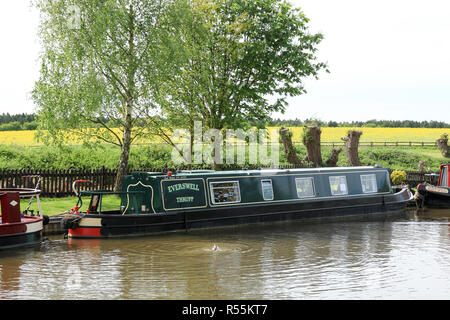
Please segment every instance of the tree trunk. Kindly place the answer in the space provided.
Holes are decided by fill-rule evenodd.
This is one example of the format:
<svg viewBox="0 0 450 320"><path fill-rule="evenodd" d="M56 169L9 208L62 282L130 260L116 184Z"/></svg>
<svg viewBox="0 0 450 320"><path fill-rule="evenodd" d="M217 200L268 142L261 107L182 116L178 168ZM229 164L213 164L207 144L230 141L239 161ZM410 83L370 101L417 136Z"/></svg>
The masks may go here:
<svg viewBox="0 0 450 320"><path fill-rule="evenodd" d="M126 107L126 112L124 124L123 140L122 145L121 154L118 167L118 171L116 177L114 187L114 191L118 192L122 191L122 186L123 178L128 172L129 158L131 146L131 142L132 122L131 113L132 107L130 101Z"/></svg>
<svg viewBox="0 0 450 320"><path fill-rule="evenodd" d="M443 156L443 157L450 158L450 148L448 144L448 134L443 134L440 139L439 139L436 141L439 148Z"/></svg>
<svg viewBox="0 0 450 320"><path fill-rule="evenodd" d="M424 173L425 160L421 160L420 162L419 160L418 168L418 172L420 173Z"/></svg>
<svg viewBox="0 0 450 320"><path fill-rule="evenodd" d="M316 126L308 126L304 127L303 138L303 143L307 149L307 154L305 160L313 163L317 167L322 165L321 146L321 131L320 127Z"/></svg>
<svg viewBox="0 0 450 320"><path fill-rule="evenodd" d="M342 149L332 149L331 155L330 156L328 160L326 161L326 165L329 167L336 167L338 160L340 152L342 152Z"/></svg>
<svg viewBox="0 0 450 320"><path fill-rule="evenodd" d="M361 166L361 164L359 158L358 150L360 137L363 133L361 131L351 130L350 132L349 130L347 137L340 138L346 142L346 151L348 163L351 166Z"/></svg>
<svg viewBox="0 0 450 320"><path fill-rule="evenodd" d="M129 158L132 140L131 136L133 124L132 117L132 113L135 101L134 96L136 89L135 77L136 73L135 48L134 40L135 34L135 15L133 6L130 4L128 15L128 57L126 91L126 101L124 106L123 123L124 121L123 130L124 128L121 154L119 162L118 171L116 177L114 189L117 193L122 190L122 186L123 178L128 172Z"/></svg>
<svg viewBox="0 0 450 320"><path fill-rule="evenodd" d="M292 142L292 133L286 128L280 128L280 133L283 145L286 158L289 163L294 164L301 164L301 160L298 157L295 151L295 149Z"/></svg>

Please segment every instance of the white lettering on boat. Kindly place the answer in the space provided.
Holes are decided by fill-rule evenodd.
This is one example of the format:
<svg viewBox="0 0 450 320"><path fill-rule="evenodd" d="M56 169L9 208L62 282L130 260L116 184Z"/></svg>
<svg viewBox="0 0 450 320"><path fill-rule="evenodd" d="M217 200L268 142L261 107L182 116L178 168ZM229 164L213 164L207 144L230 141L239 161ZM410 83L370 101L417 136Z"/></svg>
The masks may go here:
<svg viewBox="0 0 450 320"><path fill-rule="evenodd" d="M199 186L198 184L190 183L178 183L180 184L175 184L167 187L169 193L171 193L175 191L184 190L188 190L199 191Z"/></svg>

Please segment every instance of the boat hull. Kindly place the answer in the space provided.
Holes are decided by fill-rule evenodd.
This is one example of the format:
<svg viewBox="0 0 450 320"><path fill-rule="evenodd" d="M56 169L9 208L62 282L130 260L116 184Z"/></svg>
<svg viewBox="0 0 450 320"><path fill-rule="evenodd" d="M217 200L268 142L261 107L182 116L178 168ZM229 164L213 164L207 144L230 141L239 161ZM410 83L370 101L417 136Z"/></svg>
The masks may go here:
<svg viewBox="0 0 450 320"><path fill-rule="evenodd" d="M39 217L24 217L21 222L15 223L10 223L0 224L0 250L20 247L37 245L41 242L42 238L43 222L43 218Z"/></svg>
<svg viewBox="0 0 450 320"><path fill-rule="evenodd" d="M418 207L439 208L450 208L450 188L446 187L438 187L427 184L422 184L424 185L419 185L417 189L417 193L415 197L416 203Z"/></svg>
<svg viewBox="0 0 450 320"><path fill-rule="evenodd" d="M322 221L385 218L405 210L408 202L413 198L408 189L404 189L396 194L390 194L326 200L320 200L298 203L276 203L260 205L232 206L199 209L194 211L183 211L159 214L127 214L123 215L117 214L93 214L81 216L76 226L68 229L68 235L73 238L103 238L141 235L195 229L222 227L254 223L271 223L296 220L305 221Z"/></svg>

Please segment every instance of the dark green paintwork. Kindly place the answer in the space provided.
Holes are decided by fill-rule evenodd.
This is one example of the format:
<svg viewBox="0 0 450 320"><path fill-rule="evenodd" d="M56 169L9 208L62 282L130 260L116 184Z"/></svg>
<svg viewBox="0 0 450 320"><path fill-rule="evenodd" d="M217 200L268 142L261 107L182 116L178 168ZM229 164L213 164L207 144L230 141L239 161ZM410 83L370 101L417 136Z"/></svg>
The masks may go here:
<svg viewBox="0 0 450 320"><path fill-rule="evenodd" d="M209 183L217 181L239 181L241 203L232 205L246 205L276 202L293 201L304 202L337 198L366 197L374 196L378 193L393 193L390 182L388 170L383 168L369 167L344 167L339 168L297 169L285 170L281 169L265 170L215 171L186 171L175 173L170 177L166 174L157 173L137 172L124 177L123 192L136 191L143 191L145 194L130 194L122 196L122 204L124 208L128 206L126 213L155 213L197 210L200 208L224 206L225 205L213 205L210 198ZM314 177L316 197L298 200L295 181L295 177ZM348 195L338 196L332 196L330 191L329 176L347 176ZM360 177L363 174L376 174L378 190L376 194L363 194ZM272 179L274 199L269 201L263 199L261 180Z"/></svg>

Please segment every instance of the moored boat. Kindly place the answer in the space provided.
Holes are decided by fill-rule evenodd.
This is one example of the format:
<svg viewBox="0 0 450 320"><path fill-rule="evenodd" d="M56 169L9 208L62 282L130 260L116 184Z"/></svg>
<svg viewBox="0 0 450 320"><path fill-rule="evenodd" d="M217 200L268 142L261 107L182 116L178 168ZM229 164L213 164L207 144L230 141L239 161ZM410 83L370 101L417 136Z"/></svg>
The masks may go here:
<svg viewBox="0 0 450 320"><path fill-rule="evenodd" d="M323 220L375 216L385 216L405 210L407 203L413 196L407 188L395 193L390 182L388 169L377 167L347 167L339 168L247 170L231 171L183 171L163 173L137 172L125 177L121 194L121 208L113 211L103 211L101 203L104 196L116 193L105 191L84 191L79 193L79 200L73 214L68 215L63 221L69 237L80 238L98 238L134 235L142 235L161 232L236 225L250 223L272 222L292 220ZM87 211L80 211L81 198L89 195L91 199Z"/></svg>
<svg viewBox="0 0 450 320"><path fill-rule="evenodd" d="M47 216L42 215L39 198L40 190L34 189L25 189L10 188L6 189L0 189L1 212L0 233L0 249L8 249L35 245L40 243L42 239L42 233L43 227L49 220ZM38 204L39 210L36 215L30 209L31 199L27 208L24 212L20 212L20 201L25 197L36 198Z"/></svg>
<svg viewBox="0 0 450 320"><path fill-rule="evenodd" d="M428 183L418 184L416 192L414 198L418 207L420 208L424 207L433 208L450 208L450 164L441 164L440 171L438 183L436 186Z"/></svg>

